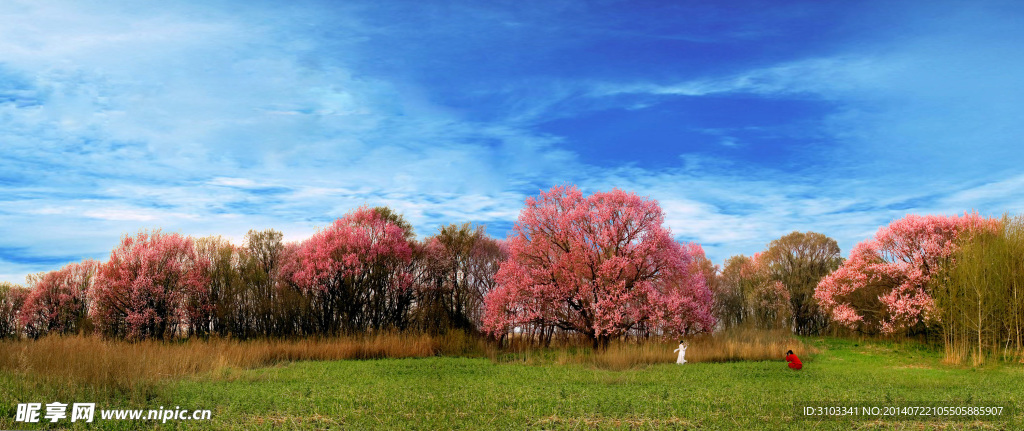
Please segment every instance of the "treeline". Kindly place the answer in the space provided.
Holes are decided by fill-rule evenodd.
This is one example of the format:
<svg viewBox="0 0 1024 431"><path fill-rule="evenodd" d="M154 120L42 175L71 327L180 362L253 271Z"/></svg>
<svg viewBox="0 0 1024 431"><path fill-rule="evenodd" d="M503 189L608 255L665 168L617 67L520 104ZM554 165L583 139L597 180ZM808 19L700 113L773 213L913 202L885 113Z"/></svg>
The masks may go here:
<svg viewBox="0 0 1024 431"><path fill-rule="evenodd" d="M29 276L28 287L0 284L0 336L39 337L48 334L100 333L106 336L136 340L215 335L240 338L351 334L388 330L415 330L436 333L454 329L476 332L481 324L483 298L494 286L494 274L505 255L502 243L487 236L482 226L443 226L436 235L416 242L411 226L398 214L385 207L363 208L353 211L301 243L284 243L282 233L272 230L248 232L242 245L235 245L219 237L194 238L154 231L124 237L106 262L87 261L68 265L60 270Z"/></svg>
<svg viewBox="0 0 1024 431"><path fill-rule="evenodd" d="M1024 358L1024 217L987 218L971 212L960 216L906 216L880 228L873 237L858 243L844 261L835 240L816 232L794 232L773 241L759 254L729 257L721 268L707 260L699 244L675 242L656 201L620 190L585 195L576 187L557 187L527 200L511 235L504 242L489 238L482 227L448 225L420 242L402 216L385 207L356 209L302 242L284 243L280 231L250 231L240 246L218 237L198 238L152 231L124 237L106 262L85 261L28 277L27 287L0 283L0 337L38 337L48 334L99 333L113 338L154 339L212 335L240 338L352 334L394 330L439 333L454 329L506 338L509 334L545 343L557 335L587 337L597 348L622 337L683 336L736 327L787 330L805 336L840 330L863 335L914 336L943 341L950 362L981 361L994 355L1007 360Z"/></svg>
<svg viewBox="0 0 1024 431"><path fill-rule="evenodd" d="M714 296L714 312L720 328L743 327L790 330L799 335L815 335L823 333L828 327L829 317L814 297L815 290L820 280L839 267L843 263L837 241L817 232L793 232L769 243L765 250L750 257L742 255L734 256L728 259L720 270L708 262L703 265Z"/></svg>

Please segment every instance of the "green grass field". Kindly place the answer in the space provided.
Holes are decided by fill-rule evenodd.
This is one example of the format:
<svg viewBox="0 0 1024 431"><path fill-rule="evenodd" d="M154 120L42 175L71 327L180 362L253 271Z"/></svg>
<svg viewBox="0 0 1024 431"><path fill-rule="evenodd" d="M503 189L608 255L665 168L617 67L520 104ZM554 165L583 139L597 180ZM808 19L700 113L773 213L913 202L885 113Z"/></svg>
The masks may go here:
<svg viewBox="0 0 1024 431"><path fill-rule="evenodd" d="M170 421L165 424L143 421L98 421L94 424L107 429L461 429L1002 429L1019 429L1023 423L1019 407L1024 397L1024 365L994 365L976 369L942 365L941 352L912 343L860 342L836 339L806 339L820 353L804 359L805 369L791 372L782 361L653 365L624 371L601 370L588 365L496 363L488 359L444 357L316 362L296 362L250 370L226 368L210 374L180 379L156 389L141 399L109 397L105 400L59 399L64 403L97 401L97 408L166 408L212 409L212 421ZM902 402L945 402L951 405L1009 404L1018 409L1009 421L956 421L836 420L818 421L795 418L794 402L824 401L841 405L857 402L884 405ZM14 423L16 402L50 402L54 389L26 388L7 373L0 380L0 390L8 392L0 409L0 428L44 428L39 424Z"/></svg>

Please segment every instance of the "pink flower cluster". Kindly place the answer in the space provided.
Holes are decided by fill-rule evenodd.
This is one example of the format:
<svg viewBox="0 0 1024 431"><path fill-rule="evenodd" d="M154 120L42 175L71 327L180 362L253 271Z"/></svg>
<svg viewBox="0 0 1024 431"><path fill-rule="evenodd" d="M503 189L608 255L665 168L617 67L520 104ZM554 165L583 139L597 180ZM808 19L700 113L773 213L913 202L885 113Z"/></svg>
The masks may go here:
<svg viewBox="0 0 1024 431"><path fill-rule="evenodd" d="M154 231L124 237L119 246L112 251L109 261L100 266L89 295L93 305L91 311L92 319L99 330L108 335L125 336L130 339L174 337L179 331L187 330L190 323L198 321L200 316L210 311L211 306L207 299L209 282L203 270L209 263L197 254L192 239L175 233L170 234Z"/></svg>
<svg viewBox="0 0 1024 431"><path fill-rule="evenodd" d="M396 289L409 289L413 283L411 273L401 267L411 261L412 249L402 228L386 220L376 211L368 207L362 207L337 220L329 227L318 232L298 246L295 257L286 262L284 272L289 273L296 284L305 291L316 290L324 291L339 288L345 283L372 275L374 271L389 273L394 277L392 286Z"/></svg>
<svg viewBox="0 0 1024 431"><path fill-rule="evenodd" d="M83 262L70 264L58 270L28 277L30 288L19 313L19 322L29 336L36 336L51 332L64 334L77 333L89 310L87 294L91 287L93 278L100 264L92 259Z"/></svg>
<svg viewBox="0 0 1024 431"><path fill-rule="evenodd" d="M715 324L711 311L712 296L695 262L704 252L698 244L678 244L664 226L662 212L656 201L619 190L585 196L575 187L556 187L535 198L528 198L507 242L509 257L501 266L496 276L497 287L486 297L484 329L493 334L503 334L512 328L526 323L551 325L592 337L615 337L642 326L667 335L707 331Z"/></svg>
<svg viewBox="0 0 1024 431"><path fill-rule="evenodd" d="M315 327L307 330L315 333L330 334L400 326L396 319L403 314L408 301L404 299L404 293L410 293L413 284L412 247L403 228L388 220L380 211L367 207L361 207L337 220L327 228L319 231L306 241L286 248L283 253L282 273L285 280L296 287L309 299L311 318L316 321Z"/></svg>
<svg viewBox="0 0 1024 431"><path fill-rule="evenodd" d="M880 229L875 236L856 245L847 261L837 270L822 280L815 291L815 297L823 308L830 312L833 320L852 329L890 333L899 332L919 323L927 323L932 317L934 302L928 291L928 283L932 275L945 265L952 264L952 256L956 249L956 239L979 232L995 233L1002 227L999 219L985 218L975 213L966 213L961 216L925 216L909 215Z"/></svg>

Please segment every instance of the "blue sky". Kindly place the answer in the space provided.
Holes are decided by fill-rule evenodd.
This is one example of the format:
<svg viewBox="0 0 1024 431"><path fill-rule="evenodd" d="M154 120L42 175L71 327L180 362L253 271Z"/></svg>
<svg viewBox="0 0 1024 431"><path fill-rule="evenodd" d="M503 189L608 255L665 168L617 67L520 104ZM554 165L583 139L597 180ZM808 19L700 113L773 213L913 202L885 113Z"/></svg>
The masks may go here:
<svg viewBox="0 0 1024 431"><path fill-rule="evenodd" d="M87 258L105 259L122 234L157 227L196 236L218 234L239 241L248 229L278 228L291 240L301 240L358 205L388 205L405 214L422 238L444 223L485 223L491 236L505 237L527 196L568 182L590 192L618 187L657 199L676 238L701 243L714 261L762 250L768 242L794 230L822 232L838 240L844 254L879 227L906 214L1019 213L1024 206L1024 7L1018 2L822 2L616 2L325 1L319 2L204 1L200 2L16 1L0 2L0 280L22 282L25 275Z"/></svg>

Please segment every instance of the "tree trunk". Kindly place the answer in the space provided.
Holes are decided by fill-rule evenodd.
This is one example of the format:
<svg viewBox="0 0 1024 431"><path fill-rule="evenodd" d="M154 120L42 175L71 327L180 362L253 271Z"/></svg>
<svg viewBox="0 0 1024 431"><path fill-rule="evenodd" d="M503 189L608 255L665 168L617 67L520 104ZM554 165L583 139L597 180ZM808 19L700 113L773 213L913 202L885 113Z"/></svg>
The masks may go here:
<svg viewBox="0 0 1024 431"><path fill-rule="evenodd" d="M603 350L607 349L610 339L610 335L601 335L597 336L591 335L591 339L593 344L593 348L596 352L596 350Z"/></svg>

